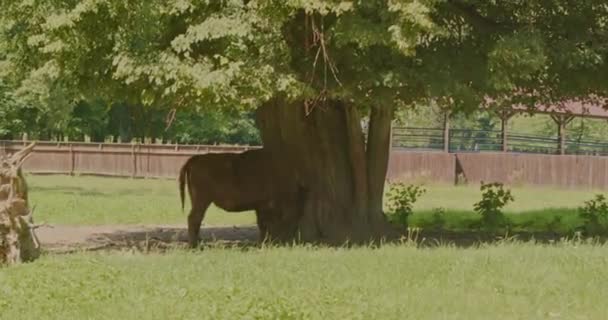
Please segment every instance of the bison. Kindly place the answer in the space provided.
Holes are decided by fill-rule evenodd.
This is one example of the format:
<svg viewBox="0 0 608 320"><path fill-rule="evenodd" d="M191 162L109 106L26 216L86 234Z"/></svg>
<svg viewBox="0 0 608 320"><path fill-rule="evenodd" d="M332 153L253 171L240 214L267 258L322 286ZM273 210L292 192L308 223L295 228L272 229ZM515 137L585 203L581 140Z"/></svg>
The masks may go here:
<svg viewBox="0 0 608 320"><path fill-rule="evenodd" d="M184 209L185 189L187 185L191 203L191 210L188 216L188 242L191 247L198 247L200 228L207 209L212 203L224 210L230 212L256 211L257 221L261 236L266 236L267 226L271 219L270 215L279 215L276 205L280 201L293 201L293 196L297 191L291 192L289 187L277 185L277 173L273 170L271 158L264 148L246 151L241 153L212 153L193 156L186 161L179 172L179 184L182 209Z"/></svg>

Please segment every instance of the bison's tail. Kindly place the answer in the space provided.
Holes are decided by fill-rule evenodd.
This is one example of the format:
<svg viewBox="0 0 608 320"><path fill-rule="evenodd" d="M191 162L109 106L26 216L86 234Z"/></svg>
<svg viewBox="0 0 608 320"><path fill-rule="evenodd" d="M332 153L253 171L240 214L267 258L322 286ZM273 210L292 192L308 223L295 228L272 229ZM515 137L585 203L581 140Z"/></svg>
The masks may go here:
<svg viewBox="0 0 608 320"><path fill-rule="evenodd" d="M185 188L186 184L189 184L188 178L189 174L190 164L190 158L182 167L180 170L179 177L179 185L180 195L182 210L184 210L185 194Z"/></svg>

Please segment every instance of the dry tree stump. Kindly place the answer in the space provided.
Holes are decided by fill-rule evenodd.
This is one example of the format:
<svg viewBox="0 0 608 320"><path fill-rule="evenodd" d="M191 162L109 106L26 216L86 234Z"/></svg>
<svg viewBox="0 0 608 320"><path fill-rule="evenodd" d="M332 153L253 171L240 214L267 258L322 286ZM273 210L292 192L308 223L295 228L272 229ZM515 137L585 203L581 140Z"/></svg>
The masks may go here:
<svg viewBox="0 0 608 320"><path fill-rule="evenodd" d="M4 156L0 158L0 265L12 265L24 262L32 261L38 258L40 254L40 244L35 233L35 226L33 221L32 210L29 209L27 184L22 173L21 166L33 150L35 142L9 157Z"/></svg>

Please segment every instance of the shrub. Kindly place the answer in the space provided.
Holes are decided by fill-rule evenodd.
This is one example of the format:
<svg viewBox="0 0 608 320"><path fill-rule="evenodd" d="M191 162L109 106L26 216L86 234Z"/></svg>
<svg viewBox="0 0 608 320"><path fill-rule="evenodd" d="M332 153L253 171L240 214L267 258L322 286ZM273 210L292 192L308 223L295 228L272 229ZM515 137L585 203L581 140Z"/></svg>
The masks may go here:
<svg viewBox="0 0 608 320"><path fill-rule="evenodd" d="M481 226L494 231L501 227L508 226L508 222L502 211L502 208L514 200L510 190L503 188L503 184L499 183L494 183L484 184L483 181L480 189L482 192L482 200L474 205L474 210L481 215Z"/></svg>
<svg viewBox="0 0 608 320"><path fill-rule="evenodd" d="M608 232L608 205L605 195L599 194L593 199L585 202L584 206L579 208L579 215L584 222L582 228L584 233L590 236L604 234Z"/></svg>
<svg viewBox="0 0 608 320"><path fill-rule="evenodd" d="M420 196L421 196L427 191L423 187L411 185L406 186L404 183L398 182L396 183L391 183L389 187L388 198L389 219L394 223L407 227L409 217L413 212L413 206Z"/></svg>

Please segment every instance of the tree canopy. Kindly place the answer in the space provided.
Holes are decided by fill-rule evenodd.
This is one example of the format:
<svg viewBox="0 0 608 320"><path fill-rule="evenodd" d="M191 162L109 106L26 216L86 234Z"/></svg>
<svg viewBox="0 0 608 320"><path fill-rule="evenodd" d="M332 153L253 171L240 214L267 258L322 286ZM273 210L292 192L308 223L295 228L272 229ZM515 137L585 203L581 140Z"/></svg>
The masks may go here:
<svg viewBox="0 0 608 320"><path fill-rule="evenodd" d="M476 109L486 96L496 97L534 93L536 100L605 95L608 73L606 69L608 8L604 1L538 0L491 1L475 0L400 0L330 1L313 0L259 1L228 0L218 1L195 0L147 1L83 0L79 1L2 1L0 54L3 78L23 95L42 103L103 97L171 108L190 107L253 108L276 94L315 99L321 94L352 100L363 105L390 102L397 98L408 103L428 99L444 99L447 106Z"/></svg>

